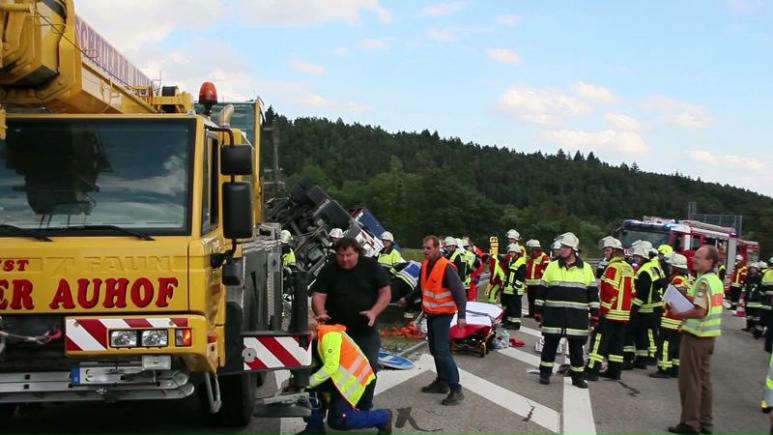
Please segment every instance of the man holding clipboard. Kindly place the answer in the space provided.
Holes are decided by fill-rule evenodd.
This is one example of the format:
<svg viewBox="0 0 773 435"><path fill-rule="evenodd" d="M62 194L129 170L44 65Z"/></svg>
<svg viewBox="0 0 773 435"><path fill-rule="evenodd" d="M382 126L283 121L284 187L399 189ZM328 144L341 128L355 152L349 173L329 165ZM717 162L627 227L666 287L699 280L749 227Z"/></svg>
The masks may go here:
<svg viewBox="0 0 773 435"><path fill-rule="evenodd" d="M697 250L693 259L698 277L686 296L691 299L693 307L679 302L678 298L672 297L670 305L675 311L674 316L683 320L680 353L679 389L682 409L680 423L668 428L669 432L680 434L711 434L713 430L712 401L712 389L710 359L713 353L715 340L721 335L721 319L723 308L724 291L722 283L714 271L721 258L715 246L705 245Z"/></svg>

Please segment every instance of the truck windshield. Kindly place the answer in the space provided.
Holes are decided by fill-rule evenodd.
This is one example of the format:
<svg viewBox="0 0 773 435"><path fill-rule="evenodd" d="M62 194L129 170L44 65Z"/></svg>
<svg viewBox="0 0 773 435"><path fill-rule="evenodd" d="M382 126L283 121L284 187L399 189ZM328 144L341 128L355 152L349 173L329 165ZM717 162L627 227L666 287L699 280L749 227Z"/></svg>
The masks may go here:
<svg viewBox="0 0 773 435"><path fill-rule="evenodd" d="M7 141L0 141L0 223L22 228L71 233L88 226L111 225L160 234L180 234L188 231L191 202L191 167L194 124L191 120L123 119L102 120L86 119L8 120Z"/></svg>
<svg viewBox="0 0 773 435"><path fill-rule="evenodd" d="M652 242L653 247L657 248L660 244L667 244L669 237L668 233L648 230L623 229L622 234L622 242L624 247L630 247L635 241L640 240Z"/></svg>

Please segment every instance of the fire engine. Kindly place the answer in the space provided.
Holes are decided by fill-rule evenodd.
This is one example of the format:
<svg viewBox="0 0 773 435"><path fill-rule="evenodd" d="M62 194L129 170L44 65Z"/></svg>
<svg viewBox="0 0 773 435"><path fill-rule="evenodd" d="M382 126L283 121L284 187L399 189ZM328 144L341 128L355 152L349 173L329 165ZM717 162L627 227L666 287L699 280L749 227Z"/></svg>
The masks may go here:
<svg viewBox="0 0 773 435"><path fill-rule="evenodd" d="M709 244L717 247L726 266L726 279L732 276L736 255L741 255L747 263L757 261L759 257L759 243L752 241L743 240L738 237L734 228L719 226L693 220L679 220L645 216L643 220L625 220L622 225L616 232L626 249L630 249L634 241L641 240L650 241L655 248L663 244L667 244L673 247L675 251L681 253L687 257L690 270L692 270L692 258L695 252L701 245Z"/></svg>
<svg viewBox="0 0 773 435"><path fill-rule="evenodd" d="M217 99L215 85L205 82L198 97L203 113L194 112L191 95L173 87L154 88L153 83L75 13L73 0L17 0L0 2L2 46L0 53L0 153L0 418L10 418L20 403L181 399L197 394L217 421L226 425L246 425L250 420L267 371L292 370L291 384L262 400L274 417L302 402L311 359L304 283L294 286L302 292L290 318L282 317L281 226L264 221L259 165L261 102L255 99L249 131L230 126L233 109L227 105L217 115L210 112Z"/></svg>

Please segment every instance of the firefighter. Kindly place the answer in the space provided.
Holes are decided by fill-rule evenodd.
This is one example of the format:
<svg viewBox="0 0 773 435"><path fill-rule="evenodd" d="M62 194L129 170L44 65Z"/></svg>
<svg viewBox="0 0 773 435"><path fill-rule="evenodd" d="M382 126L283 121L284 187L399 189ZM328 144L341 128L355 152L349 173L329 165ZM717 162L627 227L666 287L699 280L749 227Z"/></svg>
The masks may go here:
<svg viewBox="0 0 773 435"><path fill-rule="evenodd" d="M588 380L595 381L601 376L616 380L620 380L623 361L623 346L632 303L634 274L632 267L625 261L623 245L619 240L608 235L600 242L607 265L602 274L599 291L600 295L600 318L599 323L594 329L591 341L588 365L586 369ZM608 368L606 372L599 374L600 367L605 357L608 361Z"/></svg>
<svg viewBox="0 0 773 435"><path fill-rule="evenodd" d="M294 268L296 265L296 257L294 251L290 245L293 239L291 233L287 230L282 230L280 233L280 242L282 246L282 263L284 268Z"/></svg>
<svg viewBox="0 0 773 435"><path fill-rule="evenodd" d="M453 264L461 280L463 281L466 273L466 263L463 257L458 240L459 239L449 236L444 239L445 257Z"/></svg>
<svg viewBox="0 0 773 435"><path fill-rule="evenodd" d="M657 349L656 340L656 331L659 325L658 311L662 310L661 283L661 272L659 268L657 255L650 259L652 249L648 242L636 244L633 253L634 262L640 265L636 272L634 281L635 293L629 326L625 354L625 369L636 368L645 369L649 363L654 362L654 357ZM635 359L632 353L632 343L635 350Z"/></svg>
<svg viewBox="0 0 773 435"><path fill-rule="evenodd" d="M551 244L551 254L550 261L558 260L559 256L559 251L561 247L561 242L557 240L553 240L555 241Z"/></svg>
<svg viewBox="0 0 773 435"><path fill-rule="evenodd" d="M760 291L762 295L763 299L762 298L763 325L766 331L765 336L765 349L767 352L771 352L771 344L773 344L773 258L772 256L768 262L768 268L762 272L760 287Z"/></svg>
<svg viewBox="0 0 773 435"><path fill-rule="evenodd" d="M468 300L475 301L475 298L471 298L471 291L473 272L478 268L478 258L470 245L469 238L465 237L460 241L463 248L462 257L466 266L466 272L463 281L467 295Z"/></svg>
<svg viewBox="0 0 773 435"><path fill-rule="evenodd" d="M648 375L653 378L667 378L671 377L678 378L679 374L679 346L681 339L680 329L683 321L676 316L665 305L663 315L660 320L660 328L658 336L656 357L657 363L657 371ZM686 294L691 284L689 280L687 258L680 254L673 253L665 258L671 272L669 276L669 284Z"/></svg>
<svg viewBox="0 0 773 435"><path fill-rule="evenodd" d="M657 247L660 269L665 279L671 275L669 268L669 264L666 258L674 253L674 249L670 245L666 244L662 244ZM665 288L668 280L667 278L664 282L663 288Z"/></svg>
<svg viewBox="0 0 773 435"><path fill-rule="evenodd" d="M500 304L500 295L507 278L505 269L502 264L496 256L487 256L488 258L490 276L489 279L489 283L486 292L487 302L493 304Z"/></svg>
<svg viewBox="0 0 773 435"><path fill-rule="evenodd" d="M528 311L527 317L533 317L534 313L534 302L536 298L536 293L545 269L550 262L550 258L543 252L539 241L533 239L526 242L526 247L529 258L526 267L526 279L525 283L527 287Z"/></svg>
<svg viewBox="0 0 773 435"><path fill-rule="evenodd" d="M744 287L744 301L746 313L746 326L744 330L752 333L755 338L759 338L762 331L762 325L760 321L760 313L762 309L762 295L760 294L761 274L762 269L760 262L756 262L749 265L748 273Z"/></svg>
<svg viewBox="0 0 773 435"><path fill-rule="evenodd" d="M545 385L549 384L560 339L565 336L568 342L570 357L570 372L573 385L579 388L587 388L587 383L584 377L584 360L583 349L589 330L589 316L593 324L598 323L599 305L598 292L592 266L581 259L577 254L579 250L579 239L572 233L564 233L558 239L560 246L558 260L552 261L545 270L535 303L535 319L540 323L544 341L541 355L539 383Z"/></svg>
<svg viewBox="0 0 773 435"><path fill-rule="evenodd" d="M378 263L393 275L395 272L395 266L406 262L398 251L394 246L394 237L392 233L388 231L384 231L381 236L384 246L378 255Z"/></svg>
<svg viewBox="0 0 773 435"><path fill-rule="evenodd" d="M737 309L738 302L748 274L748 268L744 261L743 255L736 255L735 261L735 265L730 286L730 298L731 310Z"/></svg>
<svg viewBox="0 0 773 435"><path fill-rule="evenodd" d="M371 367L366 356L346 332L346 327L342 325L318 325L313 321L308 330L317 341L318 356L321 360L321 367L311 376L308 388L312 389L315 399L321 396L327 397L316 406L307 420L306 429L301 433L325 433L324 418L325 407L329 409L328 424L332 429L345 431L356 429L377 428L379 434L388 434L392 432L392 411L384 409L366 410L357 410L357 403L363 395L367 386L375 380L376 376Z"/></svg>
<svg viewBox="0 0 773 435"><path fill-rule="evenodd" d="M344 233L342 229L338 228L332 228L329 234L330 239L332 243L333 244L339 240L344 237Z"/></svg>
<svg viewBox="0 0 773 435"><path fill-rule="evenodd" d="M521 325L522 305L522 300L524 292L526 271L526 260L520 245L514 243L508 246L508 268L506 282L503 289L502 296L502 302L505 308L505 327L509 329L519 330Z"/></svg>
<svg viewBox="0 0 773 435"><path fill-rule="evenodd" d="M477 301L478 285L480 277L485 269L485 261L483 261L484 252L477 246L474 243L469 237L465 237L464 239L468 245L466 249L473 254L475 258L470 276L471 281L469 286L468 295L468 301Z"/></svg>

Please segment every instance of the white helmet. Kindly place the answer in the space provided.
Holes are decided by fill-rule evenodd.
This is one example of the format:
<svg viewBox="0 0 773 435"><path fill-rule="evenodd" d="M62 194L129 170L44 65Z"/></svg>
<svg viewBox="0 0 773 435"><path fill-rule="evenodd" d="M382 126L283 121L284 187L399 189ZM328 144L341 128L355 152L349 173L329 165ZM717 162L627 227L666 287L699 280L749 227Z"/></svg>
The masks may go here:
<svg viewBox="0 0 773 435"><path fill-rule="evenodd" d="M467 239L466 237L462 239L462 245L464 248L468 248L470 246L470 242L468 237Z"/></svg>
<svg viewBox="0 0 773 435"><path fill-rule="evenodd" d="M650 249L648 249L642 244L640 244L635 246L634 245L632 255L637 256L639 256L645 259L649 259L649 255Z"/></svg>
<svg viewBox="0 0 773 435"><path fill-rule="evenodd" d="M507 233L507 238L510 239L520 240L520 235L518 231L514 229L510 229Z"/></svg>
<svg viewBox="0 0 773 435"><path fill-rule="evenodd" d="M449 236L447 236L444 240L444 245L447 246L457 246L457 242L458 243L456 238Z"/></svg>
<svg viewBox="0 0 773 435"><path fill-rule="evenodd" d="M284 244L288 244L292 241L292 237L291 233L287 230L282 230L280 233L280 242Z"/></svg>
<svg viewBox="0 0 773 435"><path fill-rule="evenodd" d="M520 245L516 243L512 243L508 245L507 251L510 252L518 253L518 254L522 253L522 250Z"/></svg>
<svg viewBox="0 0 773 435"><path fill-rule="evenodd" d="M755 268L757 269L761 269L761 267L760 262L751 262L753 263L749 264L749 269Z"/></svg>
<svg viewBox="0 0 773 435"><path fill-rule="evenodd" d="M767 263L764 261L759 261L758 263L760 267L761 271L763 269L767 269L769 263ZM771 259L772 260L773 260L773 258Z"/></svg>
<svg viewBox="0 0 773 435"><path fill-rule="evenodd" d="M456 241L457 241L457 245L456 246L460 247L464 247L464 240L459 238L457 238Z"/></svg>
<svg viewBox="0 0 773 435"><path fill-rule="evenodd" d="M648 251L654 248L651 242L644 240L638 240L634 242L633 241L632 248L635 248L634 249L639 246L643 247L644 251Z"/></svg>
<svg viewBox="0 0 773 435"><path fill-rule="evenodd" d="M683 271L687 271L688 265L687 259L683 254L674 253L664 258L666 262L671 265L671 267L683 270Z"/></svg>
<svg viewBox="0 0 773 435"><path fill-rule="evenodd" d="M740 262L743 261L743 256L739 254L740 255L736 255L735 260L736 262Z"/></svg>
<svg viewBox="0 0 773 435"><path fill-rule="evenodd" d="M571 248L576 251L580 250L579 249L579 240L573 232L568 232L561 235L557 240L561 246L566 246Z"/></svg>
<svg viewBox="0 0 773 435"><path fill-rule="evenodd" d="M526 242L526 247L529 248L541 248L540 242L539 241L534 239L531 239Z"/></svg>
<svg viewBox="0 0 773 435"><path fill-rule="evenodd" d="M388 231L384 231L381 236L381 240L389 241L394 242L394 237L392 233Z"/></svg>
<svg viewBox="0 0 773 435"><path fill-rule="evenodd" d="M600 240L600 245L601 249L610 248L614 249L623 250L623 245L618 239L611 236L607 236Z"/></svg>
<svg viewBox="0 0 773 435"><path fill-rule="evenodd" d="M560 249L561 245L560 241L561 240L557 239L551 244L551 250L555 251L559 249Z"/></svg>
<svg viewBox="0 0 773 435"><path fill-rule="evenodd" d="M332 228L329 234L330 238L337 239L343 238L344 236L343 230L339 228Z"/></svg>

